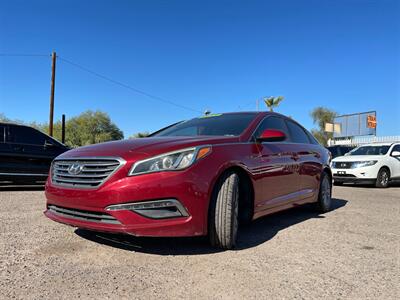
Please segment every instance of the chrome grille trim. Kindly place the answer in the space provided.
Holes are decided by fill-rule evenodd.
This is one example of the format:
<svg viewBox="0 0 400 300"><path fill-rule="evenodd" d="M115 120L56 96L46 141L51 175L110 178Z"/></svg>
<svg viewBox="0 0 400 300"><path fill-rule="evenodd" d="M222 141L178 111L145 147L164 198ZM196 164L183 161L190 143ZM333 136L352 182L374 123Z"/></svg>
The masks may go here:
<svg viewBox="0 0 400 300"><path fill-rule="evenodd" d="M55 159L52 164L51 171L51 180L53 185L60 186L67 188L78 189L95 189L100 187L105 182L118 170L127 162L120 157L75 157L73 158L65 158ZM68 168L74 163L78 163L83 166L83 167L79 174L74 175L68 172Z"/></svg>
<svg viewBox="0 0 400 300"><path fill-rule="evenodd" d="M84 211L80 210L66 208L53 205L49 205L48 208L49 211L57 215L67 218L80 220L98 223L117 224L121 224L117 219L112 216L108 214L97 212Z"/></svg>
<svg viewBox="0 0 400 300"><path fill-rule="evenodd" d="M351 169L353 166L353 162L339 161L337 161L332 163L332 167L338 169Z"/></svg>

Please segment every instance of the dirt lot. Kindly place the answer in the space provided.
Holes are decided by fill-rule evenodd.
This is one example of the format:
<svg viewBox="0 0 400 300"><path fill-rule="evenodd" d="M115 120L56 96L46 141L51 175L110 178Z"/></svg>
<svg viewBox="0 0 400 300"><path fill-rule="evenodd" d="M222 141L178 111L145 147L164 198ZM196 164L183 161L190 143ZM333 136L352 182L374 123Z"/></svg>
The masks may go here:
<svg viewBox="0 0 400 300"><path fill-rule="evenodd" d="M387 189L379 189L360 187L334 187L334 210L324 215L319 215L311 211L309 207L298 208L261 219L240 231L238 250L217 252L208 246L204 239L149 239L93 234L52 222L42 215L45 200L42 190L0 190L0 298L56 298L159 298L234 299L253 298L276 299L318 298L331 299L400 299L400 186Z"/></svg>

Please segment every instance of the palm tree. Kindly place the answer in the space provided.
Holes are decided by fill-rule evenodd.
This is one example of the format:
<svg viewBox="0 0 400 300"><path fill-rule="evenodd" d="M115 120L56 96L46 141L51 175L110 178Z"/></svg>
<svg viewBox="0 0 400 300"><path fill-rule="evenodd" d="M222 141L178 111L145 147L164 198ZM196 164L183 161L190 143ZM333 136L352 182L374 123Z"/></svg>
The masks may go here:
<svg viewBox="0 0 400 300"><path fill-rule="evenodd" d="M282 102L284 99L284 97L282 96L273 97L275 96L269 96L271 97L264 97L263 99L266 105L269 109L272 113L273 112L273 108L279 106L280 102Z"/></svg>

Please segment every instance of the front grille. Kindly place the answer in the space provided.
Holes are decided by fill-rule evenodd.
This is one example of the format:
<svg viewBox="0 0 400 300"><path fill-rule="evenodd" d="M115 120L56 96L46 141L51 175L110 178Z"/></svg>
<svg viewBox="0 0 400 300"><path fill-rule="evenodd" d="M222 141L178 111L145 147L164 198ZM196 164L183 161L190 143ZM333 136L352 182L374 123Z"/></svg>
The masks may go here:
<svg viewBox="0 0 400 300"><path fill-rule="evenodd" d="M49 205L48 208L49 211L57 215L68 218L86 221L99 223L116 224L120 224L120 223L117 219L112 216L108 214L98 212L78 210L76 209L66 208L53 205Z"/></svg>
<svg viewBox="0 0 400 300"><path fill-rule="evenodd" d="M352 178L356 177L355 175L351 174L338 174L336 173L332 175L335 177L341 177Z"/></svg>
<svg viewBox="0 0 400 300"><path fill-rule="evenodd" d="M353 164L352 162L333 162L333 163L332 167L336 169L351 169Z"/></svg>
<svg viewBox="0 0 400 300"><path fill-rule="evenodd" d="M97 188L102 184L126 162L119 158L74 158L72 159L62 159L54 161L52 167L52 184L73 188Z"/></svg>

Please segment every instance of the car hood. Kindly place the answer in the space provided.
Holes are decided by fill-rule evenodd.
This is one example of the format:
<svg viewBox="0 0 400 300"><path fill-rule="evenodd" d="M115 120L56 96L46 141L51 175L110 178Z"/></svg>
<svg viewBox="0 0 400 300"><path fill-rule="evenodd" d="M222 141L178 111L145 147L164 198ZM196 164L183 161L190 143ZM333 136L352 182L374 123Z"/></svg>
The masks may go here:
<svg viewBox="0 0 400 300"><path fill-rule="evenodd" d="M78 148L65 152L57 158L89 157L96 156L104 156L121 157L125 159L130 159L137 154L141 156L151 156L160 154L185 148L203 145L213 145L227 143L239 142L239 137L216 137L204 136L202 137L159 137L139 138L126 140L107 142Z"/></svg>
<svg viewBox="0 0 400 300"><path fill-rule="evenodd" d="M346 155L348 156L343 156L337 157L332 160L334 162L340 161L341 162L345 162L362 161L379 160L383 158L385 156L381 155Z"/></svg>

